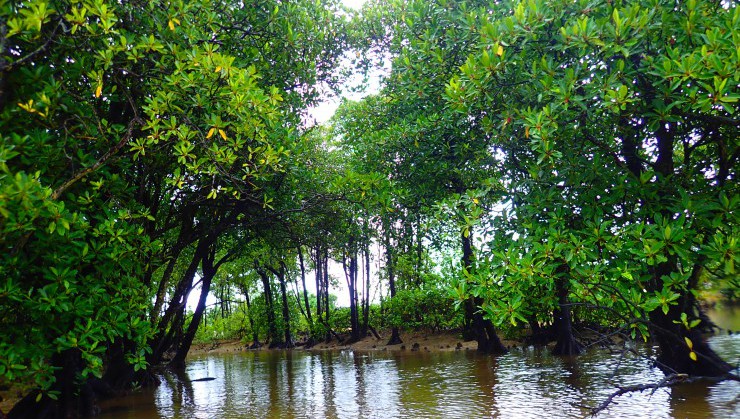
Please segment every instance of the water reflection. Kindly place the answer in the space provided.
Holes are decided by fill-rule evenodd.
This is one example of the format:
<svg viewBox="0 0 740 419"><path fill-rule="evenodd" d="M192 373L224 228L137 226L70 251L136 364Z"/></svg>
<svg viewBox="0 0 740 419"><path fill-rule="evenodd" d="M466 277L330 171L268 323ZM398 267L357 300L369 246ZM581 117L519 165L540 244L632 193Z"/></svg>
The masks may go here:
<svg viewBox="0 0 740 419"><path fill-rule="evenodd" d="M627 385L659 381L664 376L643 358L631 355L622 357L595 350L577 358L556 358L543 350L525 348L497 358L462 352L433 353L417 352L388 353L318 352L252 352L204 357L192 360L183 374L165 373L161 387L108 402L104 407L104 418L379 418L398 417L431 418L447 417L556 418L586 417L589 410L582 406L593 406L613 391L615 385ZM599 417L639 418L673 418L740 417L740 384L732 381L713 385L695 384L623 396ZM740 335L712 337L712 345L734 364L740 360ZM205 377L216 377L213 381L193 381Z"/></svg>

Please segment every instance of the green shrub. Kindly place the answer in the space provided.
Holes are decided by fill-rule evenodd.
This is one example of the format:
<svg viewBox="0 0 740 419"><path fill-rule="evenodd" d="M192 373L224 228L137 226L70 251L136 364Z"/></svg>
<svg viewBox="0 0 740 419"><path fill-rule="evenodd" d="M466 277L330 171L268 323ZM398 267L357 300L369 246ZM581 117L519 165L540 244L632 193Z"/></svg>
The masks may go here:
<svg viewBox="0 0 740 419"><path fill-rule="evenodd" d="M448 297L444 290L435 288L429 289L401 290L385 304L386 314L385 318L388 326L416 329L425 328L434 331L445 330L460 327L462 320L462 313L454 308L454 301Z"/></svg>

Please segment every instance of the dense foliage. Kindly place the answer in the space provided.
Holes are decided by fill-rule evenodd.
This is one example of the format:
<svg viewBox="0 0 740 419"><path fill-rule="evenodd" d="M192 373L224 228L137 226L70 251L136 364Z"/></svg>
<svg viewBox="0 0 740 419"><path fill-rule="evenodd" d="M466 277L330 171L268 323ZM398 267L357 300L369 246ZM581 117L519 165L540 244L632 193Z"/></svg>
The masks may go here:
<svg viewBox="0 0 740 419"><path fill-rule="evenodd" d="M184 311L196 276L200 276L204 297L217 270L235 256L228 246L239 246L259 219L276 218L275 202L294 152L302 153L301 113L318 98L320 89L337 86L339 61L348 44L347 17L340 16L336 2L258 2L247 7L222 1L173 2L41 1L1 3L0 8L0 76L0 232L1 313L0 378L4 381L30 380L41 392L27 410L42 415L69 415L92 412L76 401L93 376L102 377L106 385L116 387L145 382L139 371L148 364L159 363L170 349L184 358L203 312L202 304L188 323Z"/></svg>
<svg viewBox="0 0 740 419"><path fill-rule="evenodd" d="M738 204L736 176L738 84L736 39L740 21L740 9L728 3L650 1L596 5L588 2L530 2L511 6L512 11L481 16L479 50L471 55L448 85L447 96L452 108L463 116L480 115L482 127L495 138L506 191L499 194L504 210L486 226L496 233L482 264L487 268L486 279L479 282L486 296L485 312L499 321L523 321L544 310L556 310L572 297L574 302L614 311L643 336L654 333L661 345L666 369L684 372L715 371L708 348L699 344L701 336L691 330L699 322L695 296L705 275L730 280L736 276ZM698 360L695 351L701 346L705 356Z"/></svg>
<svg viewBox="0 0 740 419"><path fill-rule="evenodd" d="M501 1L375 0L358 12L343 9L337 0L239 3L219 0L175 1L44 0L0 2L0 383L23 383L36 389L15 410L54 418L94 413L94 389L119 390L153 382L148 367L164 364L181 368L192 342L238 337L251 346L291 347L329 339L356 340L390 327L390 343L400 343L400 328L459 329L466 339L476 339L482 353L504 352L496 330L542 332L557 354L578 354L584 349L573 330L581 320L659 343L661 368L669 372L721 376L732 368L712 352L699 331L710 327L697 295L706 283L737 300L739 189L740 9L734 1L505 0ZM329 92L338 91L349 68L366 70L376 65L386 69L380 90L357 102L344 101L329 125L310 126L307 109ZM348 308L339 307L330 291L339 288L348 295Z"/></svg>

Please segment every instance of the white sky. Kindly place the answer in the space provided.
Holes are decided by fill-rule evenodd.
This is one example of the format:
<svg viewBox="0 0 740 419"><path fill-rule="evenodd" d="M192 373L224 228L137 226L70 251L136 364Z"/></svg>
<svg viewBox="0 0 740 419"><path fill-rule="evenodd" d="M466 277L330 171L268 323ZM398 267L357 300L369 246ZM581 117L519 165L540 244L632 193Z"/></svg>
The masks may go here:
<svg viewBox="0 0 740 419"><path fill-rule="evenodd" d="M360 9L362 6L366 1L367 0L343 0L344 5L350 7L354 9Z"/></svg>
<svg viewBox="0 0 740 419"><path fill-rule="evenodd" d="M380 72L372 70L364 92L358 92L344 93L341 98L337 97L327 98L315 107L309 108L309 117L318 124L325 124L335 113L339 105L342 98L357 101L370 94L377 93L380 89ZM347 84L354 85L358 85L362 82L358 75Z"/></svg>
<svg viewBox="0 0 740 419"><path fill-rule="evenodd" d="M341 98L337 97L328 98L318 105L309 109L309 115L316 123L321 124L326 123L333 116L339 105ZM377 92L380 87L380 73L374 72L370 74L365 92L349 93L344 93L341 97L352 100L359 100L366 95ZM344 5L354 9L359 10L367 0L343 0ZM351 86L359 86L362 82L361 77L357 76L350 79L347 84ZM349 63L350 58L346 58L345 65Z"/></svg>

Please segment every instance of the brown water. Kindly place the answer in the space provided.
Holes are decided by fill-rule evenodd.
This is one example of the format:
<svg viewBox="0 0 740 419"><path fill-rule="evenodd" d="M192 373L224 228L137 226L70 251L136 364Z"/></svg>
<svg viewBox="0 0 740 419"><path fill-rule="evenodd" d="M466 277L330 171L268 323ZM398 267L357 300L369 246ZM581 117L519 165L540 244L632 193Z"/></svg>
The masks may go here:
<svg viewBox="0 0 740 419"><path fill-rule="evenodd" d="M724 330L736 331L734 332L740 333L740 304L722 304L720 303L716 306L705 311L706 313L715 324L715 325Z"/></svg>
<svg viewBox="0 0 740 419"><path fill-rule="evenodd" d="M619 385L659 382L663 375L647 359L633 355L619 356L595 349L575 359L553 357L543 350L519 349L500 357L481 356L468 352L427 353L423 352L388 353L326 352L251 352L206 356L189 360L186 372L180 376L168 373L162 376L163 382L158 388L107 402L104 406L102 418L481 418L568 418L588 416L588 410L579 405L595 406ZM716 384L697 384L623 396L598 418L740 418L740 382L725 382ZM736 364L740 361L740 335L724 335L711 338L711 343L725 358ZM191 382L202 377L216 377L211 382ZM642 355L649 355L651 348L637 348Z"/></svg>

